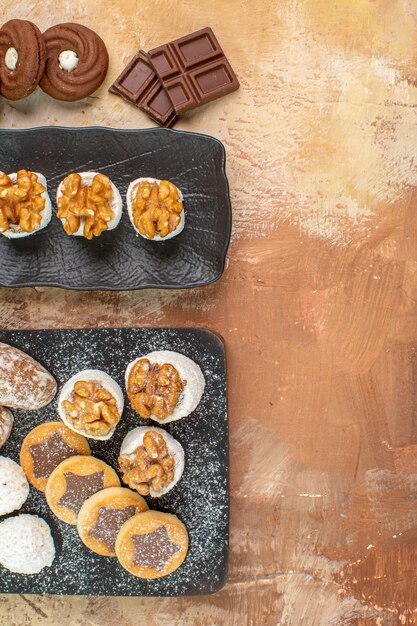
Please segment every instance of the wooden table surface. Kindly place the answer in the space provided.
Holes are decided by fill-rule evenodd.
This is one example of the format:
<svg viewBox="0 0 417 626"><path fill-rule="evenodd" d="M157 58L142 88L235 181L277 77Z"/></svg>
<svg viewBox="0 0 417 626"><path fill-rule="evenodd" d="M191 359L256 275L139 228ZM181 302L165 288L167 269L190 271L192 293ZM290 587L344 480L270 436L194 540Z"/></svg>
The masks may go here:
<svg viewBox="0 0 417 626"><path fill-rule="evenodd" d="M151 291L131 293L79 293L47 288L0 291L0 328L170 325L208 327L220 332L228 343L231 471L230 572L227 586L215 596L177 599L137 599L18 596L0 598L1 625L68 626L229 626L415 624L417 607L417 429L415 425L417 369L417 193L417 3L413 0L197 0L46 0L34 2L2 0L2 20L16 17L33 19L42 30L59 21L78 21L97 30L108 45L111 62L105 86L81 103L61 104L38 92L24 102L0 104L1 127L26 127L46 124L145 127L153 125L143 114L109 93L106 89L138 47L147 49L208 24L214 29L241 81L240 91L183 117L176 128L213 134L226 145L234 218L234 232L223 279L210 287L188 291Z"/></svg>

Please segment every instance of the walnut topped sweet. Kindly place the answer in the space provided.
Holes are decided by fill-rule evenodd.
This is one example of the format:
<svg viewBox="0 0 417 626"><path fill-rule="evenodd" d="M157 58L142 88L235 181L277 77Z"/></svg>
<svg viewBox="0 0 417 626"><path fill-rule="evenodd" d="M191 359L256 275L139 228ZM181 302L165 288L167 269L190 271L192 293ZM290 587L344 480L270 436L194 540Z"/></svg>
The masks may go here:
<svg viewBox="0 0 417 626"><path fill-rule="evenodd" d="M18 238L30 235L44 228L49 222L51 218L51 205L47 190L46 180L41 174L22 169L16 173L8 174L0 172L0 233L9 238Z"/></svg>
<svg viewBox="0 0 417 626"><path fill-rule="evenodd" d="M68 235L83 236L89 240L99 236L105 231L114 229L119 223L122 212L122 201L118 190L108 177L102 174L93 172L71 173L59 184L57 195L57 217L61 219L65 231Z"/></svg>
<svg viewBox="0 0 417 626"><path fill-rule="evenodd" d="M127 193L127 203L129 216L133 226L138 234L148 239L158 241L169 239L179 234L184 229L184 217L183 197L181 191L170 181L151 178L139 178L130 184Z"/></svg>

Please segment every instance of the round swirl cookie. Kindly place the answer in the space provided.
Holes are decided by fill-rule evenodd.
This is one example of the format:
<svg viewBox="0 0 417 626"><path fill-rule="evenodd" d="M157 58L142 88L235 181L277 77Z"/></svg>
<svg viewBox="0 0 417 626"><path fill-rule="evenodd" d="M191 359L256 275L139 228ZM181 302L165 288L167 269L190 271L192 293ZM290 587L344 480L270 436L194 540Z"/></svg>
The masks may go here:
<svg viewBox="0 0 417 626"><path fill-rule="evenodd" d="M45 494L48 505L54 514L63 521L76 526L78 514L84 502L97 492L110 487L120 487L120 481L115 471L103 461L90 456L73 456L61 462L50 475L46 485Z"/></svg>
<svg viewBox="0 0 417 626"><path fill-rule="evenodd" d="M15 462L11 459L6 457L0 456L0 516L8 514L21 508L25 502L29 494L29 485L22 468Z"/></svg>
<svg viewBox="0 0 417 626"><path fill-rule="evenodd" d="M52 422L39 425L29 432L22 444L20 452L20 463L29 481L34 487L43 492L45 491L48 478L52 472L63 460L76 455L91 455L90 447L86 438L68 428L61 422Z"/></svg>
<svg viewBox="0 0 417 626"><path fill-rule="evenodd" d="M120 529L124 523L134 515L148 510L148 506L145 500L135 492L125 488L113 487L98 492L85 501L80 510L77 521L77 527L80 538L87 547L98 554L115 558L115 541Z"/></svg>
<svg viewBox="0 0 417 626"><path fill-rule="evenodd" d="M4 24L0 30L0 94L10 100L19 100L31 94L36 88L41 78L45 68L46 54L45 44L41 33L37 26L31 22L26 20L12 19Z"/></svg>
<svg viewBox="0 0 417 626"><path fill-rule="evenodd" d="M15 239L30 236L46 227L50 222L52 215L52 206L47 190L47 183L45 178L42 174L25 170L20 170L16 173L6 174L0 172L0 234L10 239Z"/></svg>
<svg viewBox="0 0 417 626"><path fill-rule="evenodd" d="M50 28L43 33L46 49L46 62L44 75L39 83L44 92L57 99L65 101L76 101L91 95L103 82L108 70L109 59L106 47L102 39L92 30L82 25L74 23L63 23Z"/></svg>
<svg viewBox="0 0 417 626"><path fill-rule="evenodd" d="M125 375L125 383L128 397L133 409L143 418L149 418L162 424L181 419L194 411L202 398L205 386L204 376L199 366L189 358L182 354L171 351L155 351L136 359L128 365Z"/></svg>
<svg viewBox="0 0 417 626"><path fill-rule="evenodd" d="M12 572L22 574L38 574L43 568L51 566L55 556L55 547L48 524L42 519L35 515L22 514L8 519L0 523L0 563Z"/></svg>
<svg viewBox="0 0 417 626"><path fill-rule="evenodd" d="M164 577L176 570L181 566L188 552L188 533L183 523L174 515L153 511L146 511L130 518L122 527L116 539L116 554L119 561L124 568L135 576L146 579L152 579Z"/></svg>
<svg viewBox="0 0 417 626"><path fill-rule="evenodd" d="M19 408L25 410L36 410L50 403L56 394L56 382L49 372L30 356L15 347L0 342L0 405L13 408Z"/></svg>

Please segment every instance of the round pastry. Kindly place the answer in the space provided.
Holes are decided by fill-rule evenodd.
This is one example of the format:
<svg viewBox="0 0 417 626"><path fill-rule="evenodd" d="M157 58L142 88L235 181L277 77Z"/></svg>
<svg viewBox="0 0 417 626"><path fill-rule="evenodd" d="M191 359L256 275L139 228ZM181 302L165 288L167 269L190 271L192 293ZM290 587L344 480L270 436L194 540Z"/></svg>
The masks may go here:
<svg viewBox="0 0 417 626"><path fill-rule="evenodd" d="M37 86L44 72L46 56L45 44L40 31L36 25L26 20L12 19L4 24L0 30L0 94L10 100L18 100L31 94Z"/></svg>
<svg viewBox="0 0 417 626"><path fill-rule="evenodd" d="M78 514L77 527L80 538L88 548L99 555L115 557L115 541L120 529L124 523L134 515L148 510L148 506L145 500L138 494L128 489L119 487L112 487L98 492L85 501Z"/></svg>
<svg viewBox="0 0 417 626"><path fill-rule="evenodd" d="M70 174L59 184L57 192L57 216L62 222L65 232L69 235L82 236L89 240L100 235L105 231L113 230L119 224L122 213L122 201L119 191L108 177L96 172L83 172Z"/></svg>
<svg viewBox="0 0 417 626"><path fill-rule="evenodd" d="M37 574L45 567L50 567L55 557L55 548L49 525L42 519L35 515L22 514L8 519L0 523L0 563L12 572L22 574Z"/></svg>
<svg viewBox="0 0 417 626"><path fill-rule="evenodd" d="M133 361L128 365L125 376L127 394L133 408L142 418L149 418L160 423L166 423L178 420L192 413L200 402L205 386L205 379L199 366L189 358L184 355L171 351L154 351Z"/></svg>
<svg viewBox="0 0 417 626"><path fill-rule="evenodd" d="M129 185L126 198L129 218L136 232L143 237L155 241L163 241L173 238L182 232L185 222L185 217L182 192L171 182L154 178L138 178Z"/></svg>
<svg viewBox="0 0 417 626"><path fill-rule="evenodd" d="M25 502L29 494L29 484L21 467L10 458L0 456L0 515L5 515L21 508Z"/></svg>
<svg viewBox="0 0 417 626"><path fill-rule="evenodd" d="M123 440L118 460L123 482L143 496L159 497L171 490L181 478L184 468L184 451L180 443L168 433L159 428L137 427L128 433Z"/></svg>
<svg viewBox="0 0 417 626"><path fill-rule="evenodd" d="M122 527L116 539L116 554L119 561L124 568L135 576L146 579L153 579L166 576L180 567L186 556L188 549L188 535L184 524L174 515L153 511L147 511L131 517Z"/></svg>
<svg viewBox="0 0 417 626"><path fill-rule="evenodd" d="M20 170L16 173L7 174L0 172L0 234L10 239L20 238L30 236L43 229L49 224L52 214L51 202L47 190L47 183L45 178L42 174L25 170Z"/></svg>
<svg viewBox="0 0 417 626"><path fill-rule="evenodd" d="M9 437L11 433L13 426L14 419L11 411L5 407L0 406L0 449L5 444Z"/></svg>
<svg viewBox="0 0 417 626"><path fill-rule="evenodd" d="M91 456L73 456L61 462L51 474L47 482L45 494L48 505L54 514L63 521L69 524L76 525L79 511L86 500L99 491L111 487L120 487L120 482L114 470L104 462Z"/></svg>
<svg viewBox="0 0 417 626"><path fill-rule="evenodd" d="M124 406L123 392L118 384L107 374L101 370L89 369L80 372L70 378L64 386L58 398L58 412L64 423L71 429L92 439L107 440L112 436L117 425L121 418Z"/></svg>
<svg viewBox="0 0 417 626"><path fill-rule="evenodd" d="M76 101L91 95L103 82L107 73L109 61L107 49L102 39L92 30L82 25L74 23L63 23L50 28L42 34L46 45L46 62L45 71L40 83L42 90L54 98L65 101Z"/></svg>
<svg viewBox="0 0 417 626"><path fill-rule="evenodd" d="M36 410L45 406L51 402L56 392L56 382L49 372L30 356L13 346L0 343L0 405L27 410Z"/></svg>
<svg viewBox="0 0 417 626"><path fill-rule="evenodd" d="M44 493L49 476L52 472L63 460L76 455L90 455L91 453L89 445L85 437L69 429L61 422L52 422L39 425L29 432L22 444L20 452L20 463L30 483Z"/></svg>

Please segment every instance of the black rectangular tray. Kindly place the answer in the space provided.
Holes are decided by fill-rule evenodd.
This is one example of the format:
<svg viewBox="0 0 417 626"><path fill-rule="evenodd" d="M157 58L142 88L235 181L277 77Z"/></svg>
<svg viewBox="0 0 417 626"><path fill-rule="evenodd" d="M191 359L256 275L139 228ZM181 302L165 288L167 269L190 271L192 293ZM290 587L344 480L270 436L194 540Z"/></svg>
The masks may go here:
<svg viewBox="0 0 417 626"><path fill-rule="evenodd" d="M41 362L55 377L60 387L73 373L86 368L97 368L106 371L124 388L124 373L126 365L137 356L158 349L175 350L188 356L200 364L206 380L206 388L201 402L193 414L163 427L181 442L185 452L185 469L182 478L172 491L160 498L147 498L150 508L176 514L185 524L189 532L190 546L185 562L177 571L159 580L147 581L136 578L123 569L115 558L102 557L88 550L78 537L77 529L58 520L49 509L42 493L31 487L30 495L21 512L37 514L50 524L57 550L55 561L38 575L14 575L0 565L0 593L57 594L100 596L175 596L213 593L222 587L226 580L228 549L228 428L224 345L220 338L209 331L194 329L128 329L119 329L8 331L0 333L0 341L17 346ZM14 410L15 424L10 438L0 453L18 462L21 443L28 432L38 424L58 419L55 402L37 412ZM93 454L117 469L117 458L122 440L128 431L138 425L151 425L155 423L139 418L126 401L123 417L112 438L107 441L89 440Z"/></svg>
<svg viewBox="0 0 417 626"><path fill-rule="evenodd" d="M46 229L23 239L10 240L0 235L0 285L8 287L39 286L53 286L81 290L129 290L143 288L190 288L210 284L222 276L231 232L231 208L225 168L225 150L220 141L209 136L160 128L141 130L121 130L99 127L73 128L44 127L22 130L0 130L0 171L11 173L23 168L42 173L46 177L53 208L53 218ZM118 227L91 241L65 234L60 220L56 216L56 191L59 184L70 172L97 171L107 175L120 191L124 204L122 219ZM139 176L172 180L183 192L186 221L184 231L173 239L163 242L153 242L136 235L127 214L125 197L128 184Z"/></svg>

